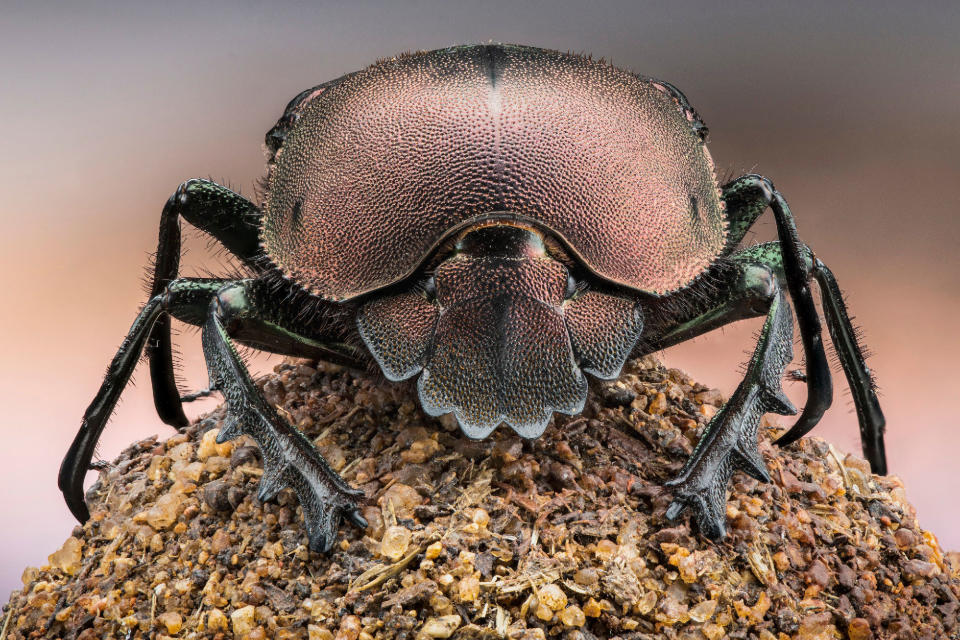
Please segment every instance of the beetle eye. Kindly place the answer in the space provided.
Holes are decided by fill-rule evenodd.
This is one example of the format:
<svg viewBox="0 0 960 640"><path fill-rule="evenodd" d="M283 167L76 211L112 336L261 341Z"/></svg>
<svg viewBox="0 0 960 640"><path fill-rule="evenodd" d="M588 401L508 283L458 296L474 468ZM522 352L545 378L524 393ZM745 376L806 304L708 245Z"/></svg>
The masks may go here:
<svg viewBox="0 0 960 640"><path fill-rule="evenodd" d="M577 290L577 283L571 274L568 271L566 289L564 295L565 299L569 299L573 297Z"/></svg>

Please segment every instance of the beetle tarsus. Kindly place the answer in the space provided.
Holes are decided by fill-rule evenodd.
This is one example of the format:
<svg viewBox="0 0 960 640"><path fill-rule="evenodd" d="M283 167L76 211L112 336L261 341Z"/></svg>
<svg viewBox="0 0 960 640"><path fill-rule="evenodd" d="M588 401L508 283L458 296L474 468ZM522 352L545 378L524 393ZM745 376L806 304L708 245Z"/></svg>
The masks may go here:
<svg viewBox="0 0 960 640"><path fill-rule="evenodd" d="M262 451L264 472L258 487L257 499L261 502L271 501L284 487L293 489L301 505L308 535L310 549L322 553L329 551L335 542L340 520L345 518L363 529L368 525L359 512L359 502L365 495L363 491L352 488L328 466L309 440L279 416L275 410L259 397L243 408L242 413L218 434L217 442L223 442L243 434L251 435ZM245 388L242 379L239 384L227 383L239 390ZM223 347L215 347L222 354Z"/></svg>

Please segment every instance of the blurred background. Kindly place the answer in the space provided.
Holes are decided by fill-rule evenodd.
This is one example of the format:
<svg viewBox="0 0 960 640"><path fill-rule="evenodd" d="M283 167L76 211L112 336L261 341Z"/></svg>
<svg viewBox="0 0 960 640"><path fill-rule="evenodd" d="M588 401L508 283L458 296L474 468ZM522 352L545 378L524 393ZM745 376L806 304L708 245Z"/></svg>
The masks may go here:
<svg viewBox="0 0 960 640"><path fill-rule="evenodd" d="M305 88L403 51L491 40L592 53L635 71L667 80L684 91L711 129L711 150L723 177L754 171L771 177L790 202L802 237L836 273L871 349L888 421L887 446L891 470L903 478L922 525L936 533L945 548L959 549L960 429L957 407L960 299L960 126L960 39L960 5L953 3L790 3L704 2L363 2L242 2L86 3L85 9L65 3L0 3L0 282L3 305L0 321L2 436L0 443L0 601L5 603L26 565L43 565L75 526L55 485L58 466L105 369L145 297L140 280L156 243L160 208L182 179L212 176L248 194L263 170L262 140L289 99ZM664 353L665 361L730 394L760 321L742 323ZM145 366L136 374L140 386L128 388L100 446L101 456L109 460L131 441L153 434L172 435L154 414ZM856 417L841 375L834 406L815 432L847 451L860 452ZM197 334L189 330L179 335L183 389L204 388L207 383ZM193 238L183 271L220 268L201 238ZM773 239L774 225L768 213L752 240ZM786 386L798 406L804 401L802 384ZM274 361L261 356L251 363L257 371L268 371ZM187 407L191 416L215 404Z"/></svg>

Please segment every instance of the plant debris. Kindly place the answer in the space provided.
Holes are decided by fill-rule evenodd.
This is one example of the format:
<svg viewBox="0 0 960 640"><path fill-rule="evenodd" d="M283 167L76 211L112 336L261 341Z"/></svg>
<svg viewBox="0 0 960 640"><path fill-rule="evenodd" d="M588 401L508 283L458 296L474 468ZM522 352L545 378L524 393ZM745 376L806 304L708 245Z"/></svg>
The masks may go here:
<svg viewBox="0 0 960 640"><path fill-rule="evenodd" d="M960 566L957 554L943 552L932 534L920 529L899 478L871 476L867 463L813 437L781 450L769 444L781 428L765 420L760 447L774 482L766 484L736 473L727 509L728 536L716 544L692 531L689 522L670 523L663 517L672 495L661 485L677 473L723 400L720 394L649 358L629 362L618 382L597 384L581 416L557 416L542 438L525 441L503 427L485 441L467 440L450 419L423 415L410 385L387 384L334 366L288 360L259 383L268 400L316 443L331 466L366 494L366 531L344 523L338 546L327 556L309 552L299 507L291 489L264 505L255 498L262 469L258 450L247 436L222 445L214 442L226 412L221 407L163 443L151 438L132 445L104 470L86 495L92 515L40 569L28 568L0 618L0 640L31 638L301 638L315 640L434 639L522 640L624 638L799 640L959 637Z"/></svg>

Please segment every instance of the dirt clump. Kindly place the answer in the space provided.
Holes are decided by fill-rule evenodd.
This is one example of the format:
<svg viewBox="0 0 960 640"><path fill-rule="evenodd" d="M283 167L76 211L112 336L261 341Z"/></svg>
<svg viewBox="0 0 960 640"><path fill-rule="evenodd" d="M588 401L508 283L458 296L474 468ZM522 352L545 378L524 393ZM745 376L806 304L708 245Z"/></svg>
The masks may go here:
<svg viewBox="0 0 960 640"><path fill-rule="evenodd" d="M932 533L921 530L899 478L871 476L866 462L813 437L781 450L769 444L782 428L765 421L760 448L774 482L767 484L736 473L730 489L727 539L713 544L683 522L671 523L663 517L672 495L661 485L677 473L724 398L681 373L647 358L629 362L620 380L596 386L581 416L557 416L542 438L524 441L503 427L485 441L467 440L450 420L424 416L410 386L388 384L327 365L288 360L259 383L269 401L316 443L332 467L366 494L366 531L344 523L338 544L328 556L309 551L297 500L289 489L267 504L255 499L262 468L258 450L246 436L222 445L214 441L226 415L223 406L164 442L150 439L131 445L105 470L87 493L92 515L40 569L28 568L0 618L0 638L297 638L325 640L429 639L594 640L599 638L805 640L958 637L960 578L956 554L943 553Z"/></svg>

